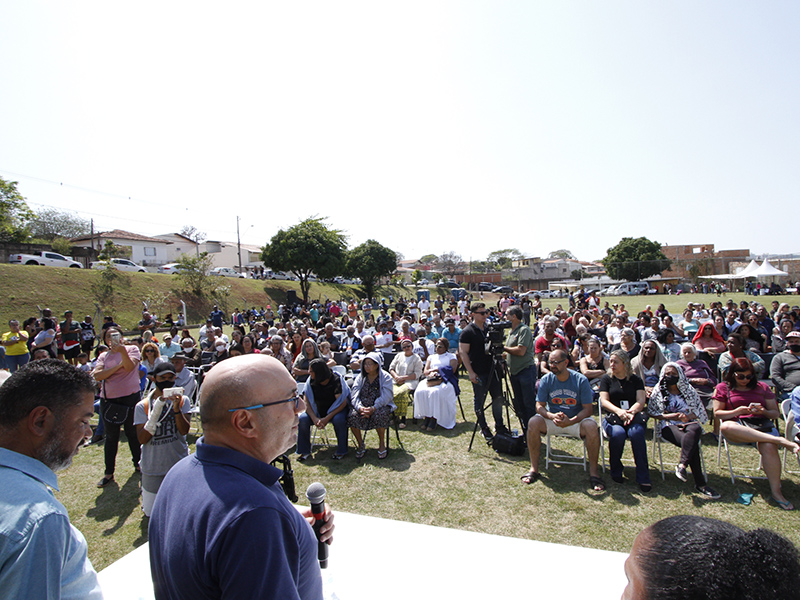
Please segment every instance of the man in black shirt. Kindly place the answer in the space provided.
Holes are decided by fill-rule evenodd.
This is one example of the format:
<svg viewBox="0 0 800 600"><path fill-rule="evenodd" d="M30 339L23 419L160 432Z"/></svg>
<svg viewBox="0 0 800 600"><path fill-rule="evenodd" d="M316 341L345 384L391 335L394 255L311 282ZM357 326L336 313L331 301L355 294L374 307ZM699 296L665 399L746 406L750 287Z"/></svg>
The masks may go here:
<svg viewBox="0 0 800 600"><path fill-rule="evenodd" d="M474 400L474 408L482 434L487 441L491 441L493 435L487 424L483 409L484 402L488 391L492 398L492 409L496 433L509 433L503 422L502 403L502 392L499 375L496 370L489 379L492 365L492 357L486 353L485 346L486 342L485 327L488 311L482 301L474 304L470 307L473 321L462 330L459 340L459 353L473 386Z"/></svg>

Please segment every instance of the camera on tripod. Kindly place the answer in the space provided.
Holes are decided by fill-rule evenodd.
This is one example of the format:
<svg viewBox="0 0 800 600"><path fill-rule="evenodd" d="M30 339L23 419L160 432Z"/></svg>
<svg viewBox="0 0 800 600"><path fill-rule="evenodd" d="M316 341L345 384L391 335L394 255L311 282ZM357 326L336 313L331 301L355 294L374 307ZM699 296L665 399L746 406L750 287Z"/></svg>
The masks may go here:
<svg viewBox="0 0 800 600"><path fill-rule="evenodd" d="M487 339L485 349L486 353L496 357L502 355L504 351L504 340L505 336L502 330L511 328L513 324L509 321L500 321L487 324L485 335Z"/></svg>

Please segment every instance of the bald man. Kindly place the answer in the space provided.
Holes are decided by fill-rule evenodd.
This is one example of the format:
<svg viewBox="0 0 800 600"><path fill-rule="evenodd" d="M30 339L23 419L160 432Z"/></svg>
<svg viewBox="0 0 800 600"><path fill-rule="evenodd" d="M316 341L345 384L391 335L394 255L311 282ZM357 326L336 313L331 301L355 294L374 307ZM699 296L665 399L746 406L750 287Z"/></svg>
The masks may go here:
<svg viewBox="0 0 800 600"><path fill-rule="evenodd" d="M200 392L200 415L205 435L197 442L196 453L179 462L167 474L155 502L149 528L151 569L156 599L245 598L322 599L322 584L310 509L295 508L287 499L278 481L283 471L268 464L297 443L298 416L305 407L297 391L297 383L278 360L258 353L229 358L213 367L206 377ZM322 541L332 540L333 516L327 509Z"/></svg>

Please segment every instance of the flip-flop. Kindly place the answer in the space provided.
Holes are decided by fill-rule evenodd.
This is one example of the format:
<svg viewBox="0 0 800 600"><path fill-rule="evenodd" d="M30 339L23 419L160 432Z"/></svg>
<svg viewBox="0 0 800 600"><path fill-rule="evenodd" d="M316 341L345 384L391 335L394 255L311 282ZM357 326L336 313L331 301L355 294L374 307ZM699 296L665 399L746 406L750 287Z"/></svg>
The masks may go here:
<svg viewBox="0 0 800 600"><path fill-rule="evenodd" d="M387 458L388 454L388 449L381 450L379 450L378 455L378 459L382 460Z"/></svg>
<svg viewBox="0 0 800 600"><path fill-rule="evenodd" d="M531 470L520 478L524 484L529 485L538 481L541 477L541 473Z"/></svg>
<svg viewBox="0 0 800 600"><path fill-rule="evenodd" d="M364 457L366 452L365 446L360 446L357 450L355 454L356 458L360 459Z"/></svg>
<svg viewBox="0 0 800 600"><path fill-rule="evenodd" d="M599 477L595 476L590 476L590 485L592 486L592 490L598 492L602 492L606 490L605 482Z"/></svg>
<svg viewBox="0 0 800 600"><path fill-rule="evenodd" d="M781 501L774 497L775 496L770 496L770 500L777 504L782 510L787 511L794 511L794 506L788 501Z"/></svg>

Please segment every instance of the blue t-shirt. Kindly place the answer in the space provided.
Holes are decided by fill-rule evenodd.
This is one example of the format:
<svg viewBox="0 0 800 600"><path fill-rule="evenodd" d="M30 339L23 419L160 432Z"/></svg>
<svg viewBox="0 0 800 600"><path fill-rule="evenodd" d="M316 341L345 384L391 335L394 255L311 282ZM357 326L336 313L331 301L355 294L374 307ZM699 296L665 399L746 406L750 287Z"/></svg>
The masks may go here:
<svg viewBox="0 0 800 600"><path fill-rule="evenodd" d="M233 449L205 444L202 439L197 442L196 453L182 460L169 471L156 498L149 526L150 561L156 599L180 599L243 598L321 600L323 596L316 538L310 525L286 498L278 480L283 471Z"/></svg>
<svg viewBox="0 0 800 600"><path fill-rule="evenodd" d="M555 413L562 412L569 418L576 416L587 404L591 405L593 401L593 396L590 384L585 376L572 370L568 370L569 378L562 383L553 373L546 374L540 381L537 396L537 402L546 404L548 412Z"/></svg>

